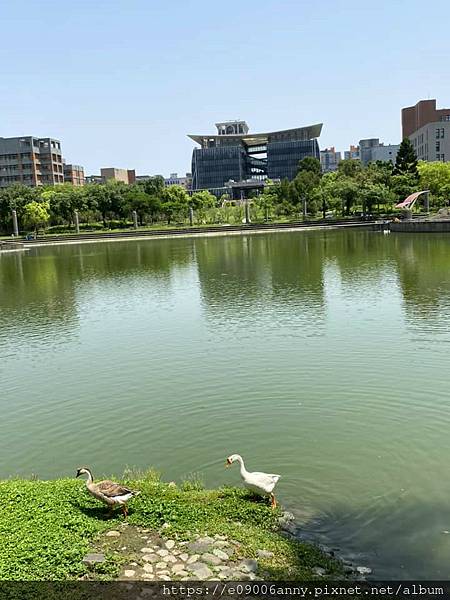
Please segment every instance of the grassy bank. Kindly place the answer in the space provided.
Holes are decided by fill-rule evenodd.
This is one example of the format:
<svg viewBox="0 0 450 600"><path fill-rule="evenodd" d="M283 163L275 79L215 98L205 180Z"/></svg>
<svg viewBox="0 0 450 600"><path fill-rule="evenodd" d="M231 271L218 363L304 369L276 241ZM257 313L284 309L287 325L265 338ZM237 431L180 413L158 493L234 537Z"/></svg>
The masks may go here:
<svg viewBox="0 0 450 600"><path fill-rule="evenodd" d="M72 479L64 479L48 481L15 480L0 481L0 580L59 580L79 578L88 571L81 559L92 549L101 533L118 526L124 520L119 512L113 518L107 518L106 509L86 492L83 481ZM284 538L277 531L277 521L280 514L263 502L256 501L242 489L229 488L217 490L204 490L190 482L178 487L161 482L152 472L126 483L142 491L141 495L130 503L129 523L157 531L162 528L178 539L189 540L197 533L223 534L240 542L242 557L255 557L260 548L273 552L274 556L265 560L263 566L268 579L311 580L312 568L322 566L331 576L341 574L341 566L313 546ZM105 578L114 578L120 567L120 556L111 553L98 570L98 575Z"/></svg>

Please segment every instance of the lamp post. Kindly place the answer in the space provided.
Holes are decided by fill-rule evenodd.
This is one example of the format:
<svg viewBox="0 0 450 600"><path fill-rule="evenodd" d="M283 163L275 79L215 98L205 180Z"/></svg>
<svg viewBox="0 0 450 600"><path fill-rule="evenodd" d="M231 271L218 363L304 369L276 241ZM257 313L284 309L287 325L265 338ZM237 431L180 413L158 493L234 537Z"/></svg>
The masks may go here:
<svg viewBox="0 0 450 600"><path fill-rule="evenodd" d="M77 210L75 210L74 213L74 217L76 232L78 234L80 233L79 220L79 215Z"/></svg>
<svg viewBox="0 0 450 600"><path fill-rule="evenodd" d="M17 237L19 236L18 221L17 217L17 213L15 209L13 209L12 212L13 228L14 236Z"/></svg>

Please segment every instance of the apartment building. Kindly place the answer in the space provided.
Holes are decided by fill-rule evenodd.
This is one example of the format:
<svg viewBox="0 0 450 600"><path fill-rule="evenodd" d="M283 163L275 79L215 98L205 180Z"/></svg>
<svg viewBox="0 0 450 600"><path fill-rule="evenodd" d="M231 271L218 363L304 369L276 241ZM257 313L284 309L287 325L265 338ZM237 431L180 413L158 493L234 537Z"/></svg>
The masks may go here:
<svg viewBox="0 0 450 600"><path fill-rule="evenodd" d="M52 138L40 138L32 136L24 136L22 137L0 138L0 189L15 184L20 184L32 187L46 185L64 184L63 160L60 141Z"/></svg>
<svg viewBox="0 0 450 600"><path fill-rule="evenodd" d="M338 165L341 160L341 152L336 152L335 147L331 147L320 151L320 160L322 171L323 173L336 171L338 169Z"/></svg>
<svg viewBox="0 0 450 600"><path fill-rule="evenodd" d="M419 101L415 106L409 107L402 109L402 128L404 137L408 137L413 144L418 160L447 162L450 161L450 108L444 109L436 109L436 99Z"/></svg>
<svg viewBox="0 0 450 600"><path fill-rule="evenodd" d="M85 184L84 168L80 165L68 164L63 164L64 176L64 182L69 183L75 186L84 186Z"/></svg>

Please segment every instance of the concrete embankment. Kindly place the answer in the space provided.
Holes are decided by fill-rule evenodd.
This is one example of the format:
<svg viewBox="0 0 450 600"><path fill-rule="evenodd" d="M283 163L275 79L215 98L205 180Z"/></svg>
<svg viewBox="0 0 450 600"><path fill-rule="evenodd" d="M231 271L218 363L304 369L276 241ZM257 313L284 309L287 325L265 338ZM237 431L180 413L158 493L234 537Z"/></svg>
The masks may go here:
<svg viewBox="0 0 450 600"><path fill-rule="evenodd" d="M0 252L6 252L23 251L25 248L23 243L21 242L16 242L0 240Z"/></svg>
<svg viewBox="0 0 450 600"><path fill-rule="evenodd" d="M389 227L392 232L411 233L450 233L450 220L423 221L419 220L410 220L412 221L392 222L390 223Z"/></svg>
<svg viewBox="0 0 450 600"><path fill-rule="evenodd" d="M125 241L148 239L162 239L178 237L189 237L235 235L244 235L256 233L276 232L306 230L356 227L373 228L378 228L382 226L382 221L364 221L356 220L298 222L290 223L237 225L225 226L199 227L172 229L148 230L141 231L137 230L106 233L86 233L54 236L50 235L33 240L23 240L24 246L41 246L67 244L74 244L94 242Z"/></svg>

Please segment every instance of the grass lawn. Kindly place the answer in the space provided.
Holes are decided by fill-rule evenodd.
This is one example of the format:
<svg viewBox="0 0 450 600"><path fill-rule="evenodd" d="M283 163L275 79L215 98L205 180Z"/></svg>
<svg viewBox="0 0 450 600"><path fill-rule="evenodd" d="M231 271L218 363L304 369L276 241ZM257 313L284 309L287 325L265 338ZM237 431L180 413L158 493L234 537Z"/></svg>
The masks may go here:
<svg viewBox="0 0 450 600"><path fill-rule="evenodd" d="M46 481L13 479L0 482L0 580L57 580L76 579L88 571L81 559L92 547L98 534L118 526L123 520L119 510L113 518L107 518L107 508L90 496L81 480L65 479ZM314 546L287 539L276 531L279 511L272 511L264 501L256 501L243 489L227 488L216 490L204 490L191 483L176 487L161 482L156 475L150 472L125 483L143 492L130 503L129 523L158 531L166 523L167 534L189 541L195 533L223 534L240 542L243 556L256 557L258 548L274 552L274 557L264 561L264 569L269 575L269 579L311 580L311 569L316 566L323 566L331 576L342 574L340 564L324 554ZM109 579L118 573L121 558L111 553L98 571L99 577Z"/></svg>

